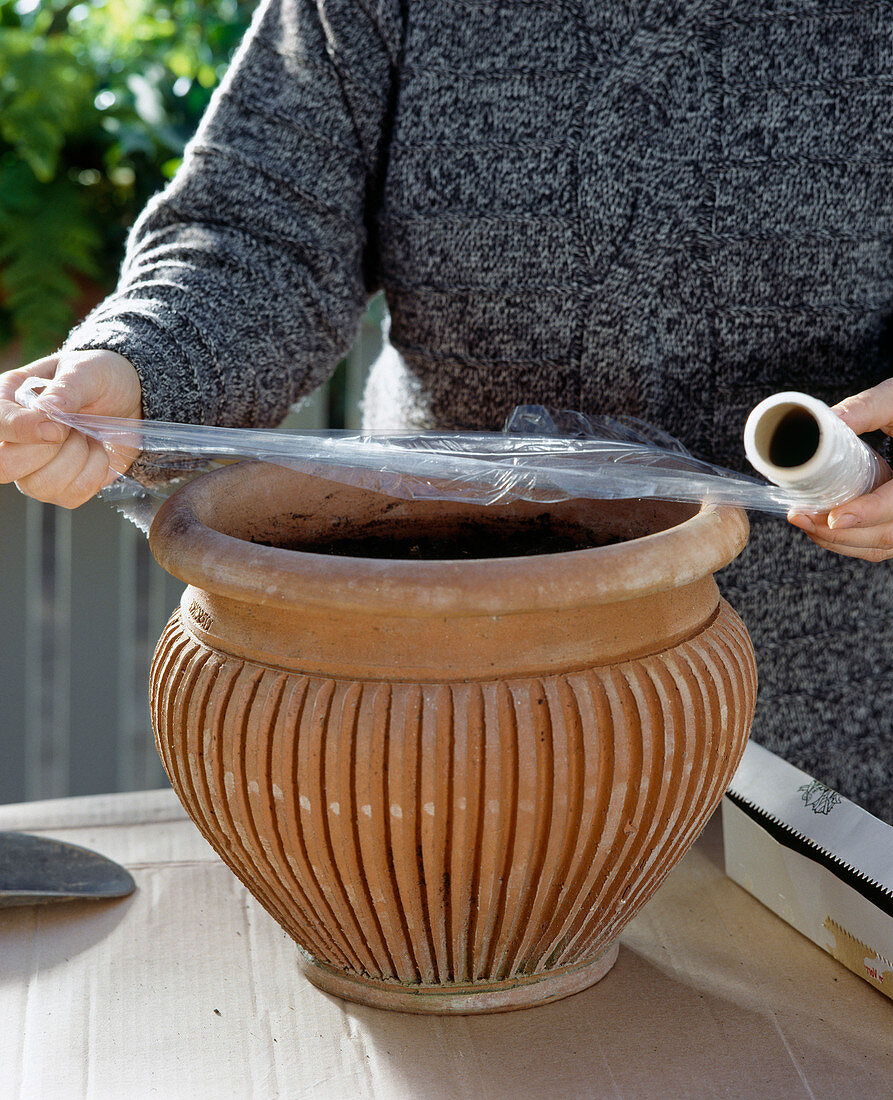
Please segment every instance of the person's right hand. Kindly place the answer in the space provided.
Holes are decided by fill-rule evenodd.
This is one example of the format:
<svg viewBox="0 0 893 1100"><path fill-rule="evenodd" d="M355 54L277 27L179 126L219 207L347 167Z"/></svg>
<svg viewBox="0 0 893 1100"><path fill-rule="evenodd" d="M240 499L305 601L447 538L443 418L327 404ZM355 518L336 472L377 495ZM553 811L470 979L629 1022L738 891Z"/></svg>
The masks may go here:
<svg viewBox="0 0 893 1100"><path fill-rule="evenodd" d="M28 378L37 376L48 380L41 397L61 411L141 419L141 388L137 372L129 360L112 351L96 350L53 355L0 375L0 484L14 483L24 493L38 500L68 508L78 507L125 471L134 456L109 455L99 442L62 426L41 412L25 409L13 399L18 388Z"/></svg>

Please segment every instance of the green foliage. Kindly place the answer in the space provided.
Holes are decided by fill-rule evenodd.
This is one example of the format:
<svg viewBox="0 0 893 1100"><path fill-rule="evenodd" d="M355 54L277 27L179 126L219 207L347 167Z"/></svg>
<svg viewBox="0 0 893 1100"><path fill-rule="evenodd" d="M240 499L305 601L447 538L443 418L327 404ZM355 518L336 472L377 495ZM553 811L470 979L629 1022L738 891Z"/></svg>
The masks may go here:
<svg viewBox="0 0 893 1100"><path fill-rule="evenodd" d="M249 22L256 0L87 0L74 4L56 0L0 0L0 342L20 338L26 359L49 352L60 342L84 305L86 285L105 291L113 284L126 233L145 201L174 173L190 137Z"/></svg>

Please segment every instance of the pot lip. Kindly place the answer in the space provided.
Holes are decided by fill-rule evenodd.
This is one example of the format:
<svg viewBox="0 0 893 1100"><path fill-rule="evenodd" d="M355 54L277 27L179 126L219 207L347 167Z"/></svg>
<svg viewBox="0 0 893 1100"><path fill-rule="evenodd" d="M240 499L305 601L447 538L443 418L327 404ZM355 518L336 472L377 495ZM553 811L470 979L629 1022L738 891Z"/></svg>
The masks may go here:
<svg viewBox="0 0 893 1100"><path fill-rule="evenodd" d="M671 528L618 544L534 556L453 560L374 559L309 553L252 543L208 527L195 512L209 478L237 477L236 469L266 464L252 462L227 466L208 472L181 487L163 504L151 526L149 545L158 563L173 576L205 592L242 602L293 610L321 606L335 611L404 616L469 615L502 615L618 603L693 583L724 567L739 554L747 542L749 526L744 509L703 502L697 513Z"/></svg>

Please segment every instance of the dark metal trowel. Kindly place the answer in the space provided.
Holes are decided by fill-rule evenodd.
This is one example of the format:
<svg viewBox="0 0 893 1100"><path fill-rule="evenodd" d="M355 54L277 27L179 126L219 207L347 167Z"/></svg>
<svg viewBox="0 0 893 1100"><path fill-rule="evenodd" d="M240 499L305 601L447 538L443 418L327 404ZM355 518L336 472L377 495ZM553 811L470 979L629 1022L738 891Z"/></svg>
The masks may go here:
<svg viewBox="0 0 893 1100"><path fill-rule="evenodd" d="M78 900L119 898L129 895L135 888L135 881L124 868L107 858L77 845L22 833L0 831L0 908L6 907Z"/></svg>

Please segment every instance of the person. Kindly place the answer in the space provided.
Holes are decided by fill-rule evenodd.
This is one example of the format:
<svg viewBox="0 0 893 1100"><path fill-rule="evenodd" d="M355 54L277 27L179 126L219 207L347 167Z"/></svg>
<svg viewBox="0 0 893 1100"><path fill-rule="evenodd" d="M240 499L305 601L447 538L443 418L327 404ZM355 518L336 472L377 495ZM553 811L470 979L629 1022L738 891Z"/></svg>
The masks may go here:
<svg viewBox="0 0 893 1100"><path fill-rule="evenodd" d="M393 348L371 371L364 409L367 427L497 428L516 403L539 403L597 414L630 414L660 426L710 462L743 469L742 428L747 411L770 392L798 388L829 402L856 432L893 432L891 202L893 191L892 54L877 45L893 35L893 9L853 3L652 3L615 0L437 0L264 0L172 183L149 203L131 233L118 287L69 337L60 352L0 378L0 476L38 499L76 507L113 475L100 447L13 402L18 384L32 374L49 379L46 396L68 411L228 425L272 425L325 378L351 344L365 303L378 288L387 294ZM893 821L893 654L885 642L893 611L893 485L889 484L824 516L752 517L750 546L719 580L754 638L762 681L753 737L883 817Z"/></svg>

